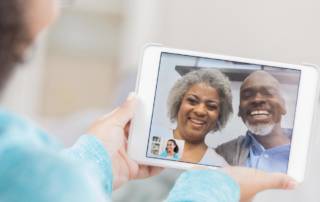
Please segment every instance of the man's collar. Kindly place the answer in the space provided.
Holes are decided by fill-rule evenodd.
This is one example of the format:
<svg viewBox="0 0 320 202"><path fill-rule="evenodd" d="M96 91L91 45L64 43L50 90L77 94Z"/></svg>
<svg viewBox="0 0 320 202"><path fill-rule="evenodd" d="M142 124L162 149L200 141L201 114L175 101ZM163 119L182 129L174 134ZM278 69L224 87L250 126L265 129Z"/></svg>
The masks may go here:
<svg viewBox="0 0 320 202"><path fill-rule="evenodd" d="M252 146L253 151L258 152L256 153L261 153L265 151L266 150L263 145L260 144L254 136L253 132L247 131L246 135L246 139L248 143L248 146L249 144L251 148ZM284 128L282 129L284 134L289 137L289 138L291 142L292 136L292 129ZM270 150L274 148L270 148L269 150ZM285 146L284 144L283 146Z"/></svg>
<svg viewBox="0 0 320 202"><path fill-rule="evenodd" d="M287 136L290 140L291 142L292 136L293 129L289 128L282 128L283 134ZM255 134L248 130L246 133L246 135L249 139L250 136L250 140L253 139L256 141L257 141L255 137L254 139L254 136Z"/></svg>
<svg viewBox="0 0 320 202"><path fill-rule="evenodd" d="M253 134L253 132L252 134L249 130L248 132L247 130L246 139L248 139L248 143L253 150L254 151L258 153L261 153L265 151L266 150L256 139Z"/></svg>

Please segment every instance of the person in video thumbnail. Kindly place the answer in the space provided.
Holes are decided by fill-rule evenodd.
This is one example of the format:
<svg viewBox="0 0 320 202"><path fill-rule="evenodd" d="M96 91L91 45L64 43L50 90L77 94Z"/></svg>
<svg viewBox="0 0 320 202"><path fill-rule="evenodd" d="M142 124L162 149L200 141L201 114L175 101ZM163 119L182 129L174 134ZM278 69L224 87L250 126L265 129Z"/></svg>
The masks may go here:
<svg viewBox="0 0 320 202"><path fill-rule="evenodd" d="M179 151L179 147L174 139L169 139L167 142L165 150L162 152L160 156L166 158L172 159L174 160L178 160L179 158L179 154L178 156Z"/></svg>

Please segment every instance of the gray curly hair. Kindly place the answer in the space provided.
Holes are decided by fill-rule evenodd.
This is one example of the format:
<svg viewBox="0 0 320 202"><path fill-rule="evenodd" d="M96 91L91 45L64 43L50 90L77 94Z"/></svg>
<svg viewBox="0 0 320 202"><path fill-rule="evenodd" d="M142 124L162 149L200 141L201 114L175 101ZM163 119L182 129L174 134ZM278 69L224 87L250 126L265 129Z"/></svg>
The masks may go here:
<svg viewBox="0 0 320 202"><path fill-rule="evenodd" d="M190 72L182 77L178 80L176 82L170 91L167 102L168 111L168 115L173 123L176 121L179 109L183 98L186 92L194 85L200 83L204 83L216 89L219 95L220 99L220 111L218 119L217 126L212 131L216 131L224 128L229 118L233 112L232 103L232 97L230 83L229 79L221 72L219 70L211 69L201 69L203 70L198 70Z"/></svg>

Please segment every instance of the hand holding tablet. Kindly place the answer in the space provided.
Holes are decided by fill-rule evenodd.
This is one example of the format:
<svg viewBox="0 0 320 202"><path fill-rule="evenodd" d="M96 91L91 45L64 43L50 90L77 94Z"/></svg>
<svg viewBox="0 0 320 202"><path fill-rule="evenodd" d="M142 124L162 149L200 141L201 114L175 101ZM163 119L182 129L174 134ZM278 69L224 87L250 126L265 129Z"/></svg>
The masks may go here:
<svg viewBox="0 0 320 202"><path fill-rule="evenodd" d="M196 164L211 167L219 167L227 165L237 165L255 168L266 171L286 173L298 181L302 181L306 162L307 152L313 117L314 106L318 90L318 72L315 67L295 65L209 54L166 48L158 46L149 46L145 50L140 69L137 85L137 94L140 99L140 105L133 120L129 142L129 153L131 157L141 163L152 165L189 169Z"/></svg>

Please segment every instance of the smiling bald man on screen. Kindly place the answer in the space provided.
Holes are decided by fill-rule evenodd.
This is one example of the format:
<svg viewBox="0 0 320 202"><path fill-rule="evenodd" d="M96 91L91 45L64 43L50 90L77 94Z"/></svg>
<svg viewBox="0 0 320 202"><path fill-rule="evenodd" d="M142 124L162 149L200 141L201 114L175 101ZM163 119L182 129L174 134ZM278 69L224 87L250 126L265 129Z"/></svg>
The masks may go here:
<svg viewBox="0 0 320 202"><path fill-rule="evenodd" d="M221 145L216 148L217 153L223 156L230 165L238 165L255 168L271 172L281 172L286 173L287 171L290 149L292 129L285 129L281 127L281 119L286 113L285 102L280 92L280 86L279 81L268 72L259 70L252 73L244 80L240 88L240 103L238 117L239 115L246 126L247 126L248 130L245 136L241 136L236 139Z"/></svg>

